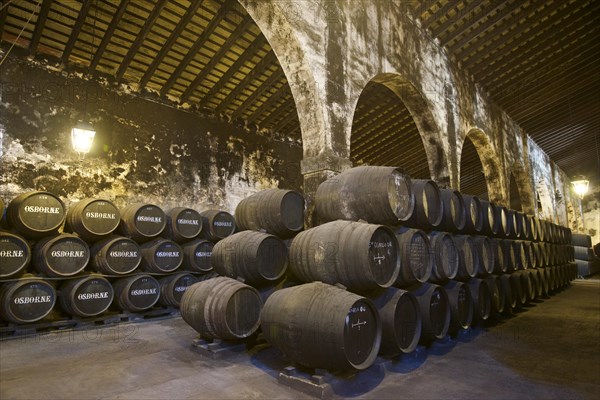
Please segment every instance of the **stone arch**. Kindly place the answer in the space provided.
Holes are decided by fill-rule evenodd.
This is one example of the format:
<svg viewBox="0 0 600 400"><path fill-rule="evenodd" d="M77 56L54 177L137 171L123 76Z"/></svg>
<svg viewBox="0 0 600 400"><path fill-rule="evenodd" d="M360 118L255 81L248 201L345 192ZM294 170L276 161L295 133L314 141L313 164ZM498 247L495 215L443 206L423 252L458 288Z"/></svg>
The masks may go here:
<svg viewBox="0 0 600 400"><path fill-rule="evenodd" d="M501 167L501 163L496 151L491 141L484 131L478 128L471 128L467 133L464 139L461 148L461 161L463 156L462 152L466 139L471 141L475 148L483 169L483 173L486 183L488 200L502 204L506 203L507 196Z"/></svg>
<svg viewBox="0 0 600 400"><path fill-rule="evenodd" d="M381 73L370 79L361 91L361 95L369 85L382 85L392 93L406 109L410 115L419 135L426 159L429 172L429 177L444 186L448 186L449 182L448 165L442 141L441 142L439 131L428 102L415 86L399 73ZM356 112L362 96L358 96L353 107L353 121L356 116ZM351 146L354 125L348 134L346 142Z"/></svg>
<svg viewBox="0 0 600 400"><path fill-rule="evenodd" d="M554 204L552 197L553 196L552 192L547 185L543 180L539 180L539 181L535 183L536 196L537 210L537 215L539 218L548 220L553 222L555 221Z"/></svg>
<svg viewBox="0 0 600 400"><path fill-rule="evenodd" d="M523 165L517 163L509 170L509 197L510 207L513 208L513 197L516 188L516 195L518 196L520 205L523 212L530 214L534 214L535 207L534 206L534 195L531 186L531 180ZM515 184L515 188L512 187L513 183Z"/></svg>

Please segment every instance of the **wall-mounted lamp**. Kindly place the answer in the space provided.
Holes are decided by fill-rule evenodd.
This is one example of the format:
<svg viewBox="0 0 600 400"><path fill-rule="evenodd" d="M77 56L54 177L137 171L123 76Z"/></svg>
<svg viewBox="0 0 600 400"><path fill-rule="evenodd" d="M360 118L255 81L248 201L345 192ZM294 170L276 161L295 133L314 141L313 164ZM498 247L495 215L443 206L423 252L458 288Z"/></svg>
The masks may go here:
<svg viewBox="0 0 600 400"><path fill-rule="evenodd" d="M79 153L82 158L85 154L89 152L96 132L91 126L78 124L76 127L72 128L71 133L72 145L74 150Z"/></svg>
<svg viewBox="0 0 600 400"><path fill-rule="evenodd" d="M581 179L581 180L572 181L573 188L576 194L582 199L583 199L588 190L589 185L589 181L585 179Z"/></svg>

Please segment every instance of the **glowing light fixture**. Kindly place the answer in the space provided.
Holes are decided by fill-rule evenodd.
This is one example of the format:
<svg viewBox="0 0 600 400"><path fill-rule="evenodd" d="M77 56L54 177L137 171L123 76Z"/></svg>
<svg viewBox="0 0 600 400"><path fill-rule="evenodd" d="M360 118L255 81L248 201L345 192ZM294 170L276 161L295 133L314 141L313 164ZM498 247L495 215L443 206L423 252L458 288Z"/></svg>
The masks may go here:
<svg viewBox="0 0 600 400"><path fill-rule="evenodd" d="M572 181L573 188L576 194L582 199L583 199L585 195L588 191L589 185L589 181L585 179L579 179L581 180Z"/></svg>
<svg viewBox="0 0 600 400"><path fill-rule="evenodd" d="M91 126L87 125L82 125L78 124L76 127L72 128L71 135L73 149L77 152L83 157L87 153L90 151L93 140L96 133Z"/></svg>

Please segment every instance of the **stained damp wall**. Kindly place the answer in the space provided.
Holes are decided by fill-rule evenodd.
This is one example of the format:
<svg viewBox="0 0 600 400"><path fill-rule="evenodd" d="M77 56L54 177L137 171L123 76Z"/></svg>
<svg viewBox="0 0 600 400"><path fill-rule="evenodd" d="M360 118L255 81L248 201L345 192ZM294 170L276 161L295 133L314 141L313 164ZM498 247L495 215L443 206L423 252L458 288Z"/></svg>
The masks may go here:
<svg viewBox="0 0 600 400"><path fill-rule="evenodd" d="M302 190L302 181L299 167L302 154L301 143L285 139L274 140L267 132L253 131L221 119L166 105L134 94L125 86L115 87L107 81L61 70L50 64L12 54L3 64L0 74L2 87L0 102L1 164L0 195L5 202L27 190L47 190L60 196L68 203L87 197L99 197L112 200L119 206L134 202L154 203L166 209L176 206L187 206L200 210L218 207L232 212L242 198L261 189L273 187ZM92 150L82 159L71 149L70 130L80 120L89 120L97 131Z"/></svg>

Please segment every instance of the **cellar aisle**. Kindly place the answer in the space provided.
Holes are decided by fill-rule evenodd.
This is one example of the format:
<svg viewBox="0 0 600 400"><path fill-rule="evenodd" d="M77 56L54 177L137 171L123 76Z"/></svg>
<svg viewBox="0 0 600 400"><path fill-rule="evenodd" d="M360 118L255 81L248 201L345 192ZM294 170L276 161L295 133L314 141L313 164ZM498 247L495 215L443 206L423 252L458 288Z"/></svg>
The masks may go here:
<svg viewBox="0 0 600 400"><path fill-rule="evenodd" d="M334 397L374 399L425 399L448 398L529 399L600 398L600 279L585 280L574 281L572 286L510 318L486 329L475 329L460 339L436 345L417 356L406 356L393 362L385 360L342 384L340 380L333 380ZM227 360L213 361L192 350L190 344L196 333L180 318L159 321L124 325L90 331L64 332L0 342L0 399L86 399L91 398L150 399L300 399L311 397L276 383L277 370L285 365L275 350L266 346L258 346L250 351L237 354Z"/></svg>

